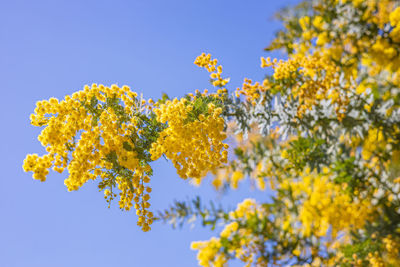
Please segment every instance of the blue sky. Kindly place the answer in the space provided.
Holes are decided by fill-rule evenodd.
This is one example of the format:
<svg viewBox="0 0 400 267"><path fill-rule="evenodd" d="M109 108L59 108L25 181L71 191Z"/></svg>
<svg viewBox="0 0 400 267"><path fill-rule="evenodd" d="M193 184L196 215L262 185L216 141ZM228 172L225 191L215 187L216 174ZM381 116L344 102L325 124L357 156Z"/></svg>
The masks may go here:
<svg viewBox="0 0 400 267"><path fill-rule="evenodd" d="M262 51L279 27L278 23L270 20L272 14L285 5L299 2L294 0L276 1L269 0L231 1L205 0L199 1L105 0L87 1L36 1L2 0L0 4L0 67L1 89L0 120L2 124L0 134L1 142L0 165L1 169L0 204L0 266L8 267L109 266L197 266L196 253L189 249L191 240L206 240L214 234L199 226L174 230L168 225L156 223L148 233L142 233L137 226L135 212L122 212L114 204L109 210L95 183L88 183L77 192L68 192L63 183L65 175L51 173L45 183L31 179L31 174L22 172L22 161L27 153L44 153L37 139L40 129L29 125L29 116L35 106L36 101L53 97L61 98L83 88L85 84L94 83L128 85L148 98L159 98L163 91L174 97L199 89L210 88L207 73L193 64L194 58L203 52L210 53L223 65L225 75L231 77L231 90L241 85L243 77L261 80L265 72L260 67L260 56L282 56L278 54L268 54ZM151 182L153 189L151 203L154 211L166 208L175 199L180 200L197 195L234 207L239 201L248 195L263 199L263 193L251 191L245 184L242 189L220 197L208 185L197 189L178 177L169 162L154 163L154 176Z"/></svg>

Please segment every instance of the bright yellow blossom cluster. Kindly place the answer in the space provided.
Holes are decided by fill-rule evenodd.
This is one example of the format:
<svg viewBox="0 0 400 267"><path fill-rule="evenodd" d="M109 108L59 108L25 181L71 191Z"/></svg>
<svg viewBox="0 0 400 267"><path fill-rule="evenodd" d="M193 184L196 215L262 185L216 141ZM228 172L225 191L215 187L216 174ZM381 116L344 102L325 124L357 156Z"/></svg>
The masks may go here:
<svg viewBox="0 0 400 267"><path fill-rule="evenodd" d="M353 199L350 195L343 192L342 186L332 183L329 177L329 170L325 168L325 173L318 175L311 173L303 175L301 180L286 183L285 181L281 186L286 189L291 189L294 199L299 199L306 196L304 203L299 207L299 216L298 218L301 223L301 233L305 236L309 236L313 234L319 237L325 236L329 233L334 240L341 231L349 231L359 229L370 219L374 209L370 207L370 199Z"/></svg>
<svg viewBox="0 0 400 267"><path fill-rule="evenodd" d="M196 115L195 97L191 100L184 98L180 100L177 99L169 100L154 110L159 122L168 124L167 128L161 132L156 142L152 144L150 152L152 155L152 160L156 160L163 154L172 161L180 177L184 178L201 178L209 171L226 162L228 154L227 149L228 145L223 143L227 135L223 132L224 128L224 120L220 116L222 112L222 108L216 106L213 102L207 103L205 112Z"/></svg>
<svg viewBox="0 0 400 267"><path fill-rule="evenodd" d="M236 92L235 93L238 98L241 94L242 95L246 96L246 100L252 103L253 106L257 103L255 101L260 98L260 94L268 90L269 89L268 85L269 83L267 79L264 80L261 85L259 82L257 82L253 83L251 79L246 78L243 83L242 88L237 88Z"/></svg>
<svg viewBox="0 0 400 267"><path fill-rule="evenodd" d="M220 65L216 65L218 64L218 60L216 59L212 59L210 54L208 54L202 53L201 55L196 58L194 63L198 66L206 69L210 74L210 76L213 86L219 87L223 87L229 82L229 78L222 78L221 73L222 75L222 66Z"/></svg>
<svg viewBox="0 0 400 267"><path fill-rule="evenodd" d="M33 173L33 177L34 179L42 181L42 182L46 180L46 176L47 176L49 172L49 168L51 168L53 164L52 161L53 161L51 155L45 155L41 157L40 157L36 154L29 154L24 161L24 165L23 167L25 171L32 171Z"/></svg>
<svg viewBox="0 0 400 267"><path fill-rule="evenodd" d="M398 70L400 66L400 61L398 57L399 53L391 44L388 40L381 37L378 37L376 41L372 46L369 55L373 63L376 67L375 72L379 71L376 69L385 69L389 70L394 71ZM400 33L400 31L396 30L397 33Z"/></svg>
<svg viewBox="0 0 400 267"><path fill-rule="evenodd" d="M395 10L390 13L389 17L391 26L394 27L390 34L393 41L398 42L400 41L400 7L397 7Z"/></svg>
<svg viewBox="0 0 400 267"><path fill-rule="evenodd" d="M150 192L151 188L143 184L149 182L149 177L145 174L151 172L151 167L138 157L132 137L140 135L140 130L136 125L142 111L142 101L137 98L137 94L125 86L121 88L115 85L108 87L94 84L90 87L86 86L82 91L75 92L71 97L67 95L63 101L52 98L48 101L38 101L34 114L31 115L31 123L35 126L45 126L38 138L48 153L40 158L37 154L27 155L23 165L24 171L32 171L35 179L45 181L49 168L62 173L67 167L69 175L64 182L69 191L77 190L89 180L101 179L103 183L111 188L113 184L117 184L120 191L120 208L128 210L132 207L132 198L135 203L135 208L140 216L138 222L144 231L148 231L152 220L152 213L147 211L149 196L145 191ZM110 174L112 170L117 165L125 168L124 175L116 173ZM111 199L117 195L107 189L104 196ZM120 120L123 115L125 120Z"/></svg>
<svg viewBox="0 0 400 267"><path fill-rule="evenodd" d="M153 171L149 164L163 155L172 161L180 177L185 178L190 177L199 179L228 160L228 145L222 142L226 139L225 128L225 121L222 117L224 102L227 97L227 89L222 87L230 80L221 78L222 66L217 66L217 60L208 55L203 54L196 59L196 64L207 69L211 74L214 86L220 87L215 94L209 94L206 89L203 94L196 90L196 94L189 94L181 99L169 100L167 96L155 103L151 98L147 102L125 85L121 88L116 85L109 87L94 84L83 89L60 101L54 98L38 102L35 111L31 116L32 125L44 128L38 138L48 153L41 157L36 154L27 155L23 165L25 171L32 171L34 179L45 181L51 167L56 171L61 173L67 168L69 175L64 182L69 191L77 190L89 180L99 180L99 189L104 191L104 197L109 204L117 195L112 189L119 189L119 207L129 211L133 206L138 216L138 224L144 231L148 231L153 221L153 213L148 211L151 188L148 184Z"/></svg>
<svg viewBox="0 0 400 267"><path fill-rule="evenodd" d="M368 131L368 135L365 139L363 147L362 154L363 158L367 160L371 158L372 156L380 151L384 150L387 142L383 135L383 131L381 129L373 128Z"/></svg>
<svg viewBox="0 0 400 267"><path fill-rule="evenodd" d="M219 253L220 248L222 247L219 239L214 237L207 241L204 241L192 242L191 247L194 250L199 250L197 257L199 265L207 267L213 266L218 267L224 267L228 260L223 253Z"/></svg>
<svg viewBox="0 0 400 267"><path fill-rule="evenodd" d="M362 145L361 155L367 162L365 165L376 170L377 171L381 171L382 167L386 168L390 168L390 166L396 168L400 163L400 149L392 149L390 154L386 155L384 154L389 152L387 148L393 146L397 146L399 142L398 140L393 140L392 138L384 136L382 128L370 128L366 137ZM383 162L379 162L380 157L389 157L390 160ZM395 128L394 133L399 135L400 131L399 128Z"/></svg>
<svg viewBox="0 0 400 267"><path fill-rule="evenodd" d="M396 7L395 1L389 0L383 0L379 1L363 1L363 4L366 5L365 15L364 19L370 23L375 23L380 29L391 28L389 34L377 35L375 39L368 40L368 38L364 38L358 42L354 52L358 52L359 48L361 50L363 58L362 64L369 67L369 73L372 75L376 75L384 71L389 71L389 73L397 73L400 66L399 53L397 46L400 40L400 26L399 21L400 15L400 7Z"/></svg>
<svg viewBox="0 0 400 267"><path fill-rule="evenodd" d="M243 95L245 96L247 101L251 102L253 106L254 105L256 104L256 100L260 98L264 92L271 88L269 86L269 82L266 78L262 83L258 82L253 82L251 79L245 78L243 84L241 88L237 88L235 93L237 98L241 96L239 95ZM277 59L275 59L272 63L269 57L267 59L263 57L261 57L261 66L262 68L272 66L277 63Z"/></svg>
<svg viewBox="0 0 400 267"><path fill-rule="evenodd" d="M259 241L257 236L254 236L251 230L239 225L246 225L246 221L252 218L256 220L256 218L261 219L263 215L261 206L256 203L254 199L246 199L237 205L237 209L229 214L230 217L233 221L225 226L218 238L214 237L209 240L192 242L191 247L194 250L198 250L197 258L199 265L207 267L212 266L225 266L228 259L226 254L221 251L222 242L229 242L228 253L233 255L233 257L238 259L245 263L245 266L251 266L251 264L263 264L263 259L258 257L257 253L259 244L258 242L262 242L266 240Z"/></svg>
<svg viewBox="0 0 400 267"><path fill-rule="evenodd" d="M310 56L294 55L286 61L280 61L272 64L274 71L273 77L279 81L292 83L291 94L294 98L298 97L299 106L298 107L298 116L301 117L306 111L311 109L320 101L324 99L330 100L335 106L336 113L339 120L343 119L348 101L345 90L339 87L339 75L336 65L326 57L317 53Z"/></svg>
<svg viewBox="0 0 400 267"><path fill-rule="evenodd" d="M287 61L274 59L272 62L270 58L261 58L261 67L271 67L275 70L272 77L276 80L272 82L266 78L261 84L258 82L252 83L251 79L245 79L243 86L236 91L236 96L245 95L247 100L254 105L261 96L271 88L273 93L279 92L285 87L290 87L291 93L290 98L298 98L299 103L297 115L301 118L306 111L310 110L322 100L330 100L334 106L338 119L342 120L346 111L346 106L348 103L348 98L346 92L348 88L341 88L339 85L340 77L337 66L332 62L331 57L334 52L334 48L330 48L322 53L315 53L311 55L296 54L291 56ZM306 23L303 18L300 23ZM288 101L294 101L289 98Z"/></svg>

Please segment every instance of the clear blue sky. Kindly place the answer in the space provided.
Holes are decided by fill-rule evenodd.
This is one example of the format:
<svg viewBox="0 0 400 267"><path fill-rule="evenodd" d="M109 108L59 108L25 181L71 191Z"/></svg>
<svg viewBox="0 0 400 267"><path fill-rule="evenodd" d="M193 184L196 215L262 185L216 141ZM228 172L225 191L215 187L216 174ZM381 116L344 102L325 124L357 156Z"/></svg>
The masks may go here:
<svg viewBox="0 0 400 267"><path fill-rule="evenodd" d="M202 52L207 52L218 58L223 65L225 74L231 77L231 89L240 85L244 77L261 79L264 73L260 66L260 56L269 56L262 51L280 25L270 20L272 14L284 5L297 2L297 0L286 1L259 0L243 1L201 0L191 1L151 0L41 1L1 0L0 5L0 67L1 93L0 116L1 127L0 180L0 267L121 266L197 266L196 254L189 249L191 240L202 240L210 238L214 233L199 226L174 230L168 225L154 224L151 232L144 233L137 227L134 212L122 212L114 205L108 210L102 194L97 191L96 183L89 183L76 192L67 192L63 182L65 175L51 173L45 183L31 179L31 174L24 173L21 166L26 153L44 153L36 137L40 130L29 124L29 116L35 106L36 101L53 97L61 98L92 83L127 85L149 97L157 98L165 91L171 96L181 96L196 89L210 88L207 74L193 64L194 58ZM264 197L260 194L245 189L220 197L208 186L197 188L178 178L171 165L163 161L154 165L155 173L151 183L153 189L151 202L154 211L165 208L175 199L182 199L200 194L206 199L215 199L233 207L246 196Z"/></svg>

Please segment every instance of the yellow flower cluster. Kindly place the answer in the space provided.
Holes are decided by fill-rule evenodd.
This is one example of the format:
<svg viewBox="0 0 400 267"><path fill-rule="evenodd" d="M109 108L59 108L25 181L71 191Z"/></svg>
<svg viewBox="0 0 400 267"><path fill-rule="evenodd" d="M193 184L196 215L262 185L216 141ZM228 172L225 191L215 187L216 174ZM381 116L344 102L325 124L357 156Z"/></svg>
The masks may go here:
<svg viewBox="0 0 400 267"><path fill-rule="evenodd" d="M48 175L49 171L48 169L53 165L52 161L52 157L49 155L45 155L42 157L40 157L36 154L29 154L24 161L24 163L23 167L25 171L32 171L33 173L33 177L34 179L42 181L42 182L46 180L46 176Z"/></svg>
<svg viewBox="0 0 400 267"><path fill-rule="evenodd" d="M184 178L190 177L197 178L203 177L207 172L226 162L228 157L228 145L223 143L227 136L224 132L225 122L221 115L224 100L227 96L227 89L222 87L230 80L221 78L222 66L217 65L217 60L208 55L203 54L196 59L196 64L209 70L214 86L220 87L215 94L208 95L207 90L202 94L197 92L179 100L168 101L162 100L156 103L151 99L147 102L126 86L121 88L116 85L109 87L93 85L66 97L61 101L54 98L38 102L34 114L30 116L32 125L44 128L38 138L48 153L41 157L36 154L27 155L23 165L24 171L32 171L34 179L45 181L50 168L61 173L67 168L69 175L64 182L69 191L77 190L89 180L100 180L99 188L104 191L104 197L109 203L118 195L112 191L115 186L119 189L119 205L121 209L129 210L134 206L139 217L138 224L144 231L148 231L153 220L153 214L148 211L151 188L145 184L150 182L149 176L152 172L149 162L158 158L163 154L172 161L179 175ZM153 107L157 108L152 112Z"/></svg>
<svg viewBox="0 0 400 267"><path fill-rule="evenodd" d="M221 244L219 239L214 237L207 241L204 241L192 242L191 247L191 249L195 250L199 250L198 254L197 255L198 262L200 266L209 267L211 266L216 267L222 267L226 264L228 259L226 257L223 253L219 253L219 251L222 245Z"/></svg>
<svg viewBox="0 0 400 267"><path fill-rule="evenodd" d="M251 199L249 198L242 201L242 202L237 204L237 206L236 210L229 213L229 216L232 218L238 219L243 218L249 219L251 217L249 216L257 215L257 212L260 212L260 208L254 199Z"/></svg>
<svg viewBox="0 0 400 267"><path fill-rule="evenodd" d="M293 97L298 97L299 104L298 111L298 116L301 117L306 111L310 109L320 101L324 99L330 100L335 106L336 113L339 120L342 120L349 100L348 100L345 89L339 87L339 73L336 65L327 57L318 53L308 56L294 55L286 61L280 61L272 65L274 69L273 77L277 80L296 80L291 89Z"/></svg>
<svg viewBox="0 0 400 267"><path fill-rule="evenodd" d="M118 185L118 189L121 191L119 205L127 210L129 210L132 206L132 199L135 203L134 207L138 216L139 216L137 225L143 228L141 229L146 232L150 230L150 226L153 222L153 218L154 216L152 212L147 210L150 206L149 200L150 198L151 187L146 186L142 183L147 183L151 180L148 176L144 176L142 180L139 175L135 174L133 181L134 190L132 190L130 185L131 181L122 177L117 177L116 181Z"/></svg>
<svg viewBox="0 0 400 267"><path fill-rule="evenodd" d="M261 207L256 203L254 199L245 199L243 202L239 203L235 211L230 212L230 218L235 221L225 225L218 238L213 237L209 240L192 242L191 249L198 250L197 258L200 266L224 266L227 261L226 254L221 251L222 243L221 243L223 239L230 240L228 248L228 252L234 255L235 258L239 259L249 267L252 263L262 263L262 259L256 257L258 250L256 244L258 240L257 236L252 235L252 231L249 229L239 227L241 222L245 225L245 221L253 217L259 217L263 216Z"/></svg>
<svg viewBox="0 0 400 267"><path fill-rule="evenodd" d="M373 63L377 65L375 71L378 72L382 69L393 71L397 71L400 67L400 63L399 54L396 48L390 43L388 39L385 39L379 36L376 41L372 46L369 55L367 55L371 57ZM400 30L397 30L397 33L400 33Z"/></svg>
<svg viewBox="0 0 400 267"><path fill-rule="evenodd" d="M400 67L399 51L397 47L400 40L400 7L395 8L395 1L389 0L382 0L380 1L365 1L367 7L365 11L365 18L368 22L376 24L381 29L388 28L388 25L392 27L388 36L384 35L378 35L377 38L369 40L368 38L364 38L357 43L358 46L363 48L363 65L368 66L370 75L376 75L383 71L387 71L397 73Z"/></svg>
<svg viewBox="0 0 400 267"><path fill-rule="evenodd" d="M115 85L109 87L93 84L92 87L87 86L81 91L76 92L71 96L67 96L62 101L52 98L48 101L38 101L34 114L31 115L31 123L35 126L45 126L38 138L48 153L40 158L37 154L27 155L23 165L24 171L32 171L34 179L45 181L48 169L54 166L52 169L61 173L68 167L69 176L64 182L69 191L78 190L86 181L100 178L103 182L107 179L114 179L121 191L120 196L120 208L128 210L132 207L131 199L136 202L135 208L140 214L139 221L144 231L149 230L149 225L152 221L152 214L145 210L151 205L147 202L150 197L144 193L145 189L149 192L151 188L143 186L143 182L149 182L149 178L144 173L151 171L150 165L140 164L140 160L134 150L135 147L129 137L138 133L139 129L135 126L137 119L136 114L141 112L142 104L137 98L137 94L125 86L121 88ZM125 177L107 177L107 171L111 171L116 163L132 172L132 180ZM115 112L121 112L125 114L127 120L123 123ZM105 194L107 198L112 198L116 195L107 190ZM113 101L117 104L113 106L108 103ZM123 108L118 104L120 100L123 104ZM130 151L125 149L125 146L131 147Z"/></svg>
<svg viewBox="0 0 400 267"><path fill-rule="evenodd" d="M262 94L263 93L270 89L270 85L268 80L264 79L262 83L258 82L253 82L251 79L245 78L243 84L241 88L237 88L235 93L237 98L241 96L239 95L243 95L245 96L247 101L251 102L253 106L254 105L256 104L256 100L260 98ZM277 59L275 59L272 63L269 57L267 58L261 57L261 67L263 68L267 67L272 66L277 63Z"/></svg>
<svg viewBox="0 0 400 267"><path fill-rule="evenodd" d="M293 55L286 61L274 59L272 62L270 58L261 58L261 67L271 67L274 69L273 78L277 81L272 83L266 78L261 85L259 82L252 83L251 79L245 79L243 86L236 90L236 96L245 95L247 100L254 105L256 100L259 99L263 92L273 88L273 92L278 92L285 87L290 87L294 98L298 97L299 104L298 109L298 116L302 117L305 112L310 109L320 101L324 99L330 100L335 106L336 114L339 120L342 120L349 100L346 93L347 88L340 88L339 83L340 77L338 68L331 58L340 58L341 51L333 47L323 50L323 53L316 52L311 55L297 54ZM349 68L347 71L351 74L355 70ZM301 23L306 24L304 17Z"/></svg>
<svg viewBox="0 0 400 267"><path fill-rule="evenodd" d="M368 22L376 24L379 28L383 29L388 22L389 22L390 14L394 9L396 4L396 0L376 0L368 1L354 0L366 5L366 9L363 18L367 20Z"/></svg>
<svg viewBox="0 0 400 267"><path fill-rule="evenodd" d="M255 100L259 99L262 93L268 90L269 88L269 83L267 79L264 80L262 84L258 82L253 83L251 79L246 78L243 83L242 88L237 88L236 92L235 93L237 98L241 95L242 95L246 96L246 100L251 102L253 106L254 105L256 104Z"/></svg>
<svg viewBox="0 0 400 267"><path fill-rule="evenodd" d="M206 112L193 115L195 97L191 100L184 98L180 100L176 99L170 100L154 109L158 121L162 123L167 123L168 127L160 133L157 142L153 143L150 152L152 156L152 160L156 160L164 154L167 158L171 160L177 170L178 175L184 179L189 177L196 178L200 178L206 175L208 171L212 170L222 164L227 162L228 153L227 151L228 145L223 143L227 136L224 132L224 119L221 117L222 109L211 102L206 106Z"/></svg>
<svg viewBox="0 0 400 267"><path fill-rule="evenodd" d="M384 138L383 133L381 129L373 128L368 131L368 135L365 139L362 151L361 153L363 158L366 160L370 159L373 155L375 155L384 149L388 141Z"/></svg>
<svg viewBox="0 0 400 267"><path fill-rule="evenodd" d="M394 150L394 148L391 152L390 158L386 162L379 161L387 151L387 146L397 146L399 141L383 135L383 128L370 128L366 137L362 145L361 155L363 159L367 161L366 166L372 169L379 171L382 167L389 168L390 166L394 167L400 163L400 152L398 149ZM394 128L394 135L399 134L400 130L399 128Z"/></svg>
<svg viewBox="0 0 400 267"><path fill-rule="evenodd" d="M391 26L394 27L390 34L391 38L396 42L400 42L400 7L397 7L394 11L390 13L389 17Z"/></svg>
<svg viewBox="0 0 400 267"><path fill-rule="evenodd" d="M327 167L322 174L309 173L308 169L300 181L286 181L281 185L286 191L289 187L292 192L294 199L306 198L302 205L297 207L299 211L299 216L295 220L299 220L301 223L300 231L303 236L308 237L313 234L319 237L328 235L335 239L338 233L343 232L347 234L352 230L360 229L371 217L374 209L371 207L369 199L352 199L352 197L344 192L342 186L335 184L330 181L330 174Z"/></svg>
<svg viewBox="0 0 400 267"><path fill-rule="evenodd" d="M211 55L209 54L202 53L201 55L196 58L194 64L195 64L200 67L205 68L210 74L210 76L213 86L219 87L223 87L229 82L229 78L222 78L221 73L222 75L222 67L221 65L217 65L218 61L217 59L211 59Z"/></svg>

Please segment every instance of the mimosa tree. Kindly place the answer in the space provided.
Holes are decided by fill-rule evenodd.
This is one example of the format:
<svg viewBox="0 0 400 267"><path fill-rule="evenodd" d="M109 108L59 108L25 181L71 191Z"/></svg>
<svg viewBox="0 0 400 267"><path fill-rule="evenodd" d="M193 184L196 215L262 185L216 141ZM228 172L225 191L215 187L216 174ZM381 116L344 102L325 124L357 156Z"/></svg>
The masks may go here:
<svg viewBox="0 0 400 267"><path fill-rule="evenodd" d="M229 89L229 78L223 76L222 66L208 54L201 54L194 63L208 72L213 90L196 91L180 98L170 99L165 94L160 100L144 99L128 87L91 85L60 100L53 98L39 102L31 118L32 125L44 128L38 138L47 153L43 155L29 154L24 161L23 170L33 172L33 179L45 181L50 169L60 173L67 171L69 176L64 182L68 190L77 190L89 180L96 180L108 203L115 199L122 210L135 210L138 217L137 225L147 232L154 220L184 223L195 216L206 226L224 225L223 230L210 239L192 243L192 249L197 250L199 264L203 266L226 266L231 259L238 259L248 266L284 266L291 265L326 266L400 266L400 2L393 0L312 0L282 11L277 16L284 26L266 50L283 50L287 56L284 60L261 58L261 67L272 70L262 81L245 80L241 88ZM200 186L209 175L216 190L236 189L244 179L250 179L258 189L265 191L265 200L245 199L233 210L204 206L199 199L174 203L170 208L155 214L150 210L152 163L162 157L168 159L176 169L178 176Z"/></svg>

